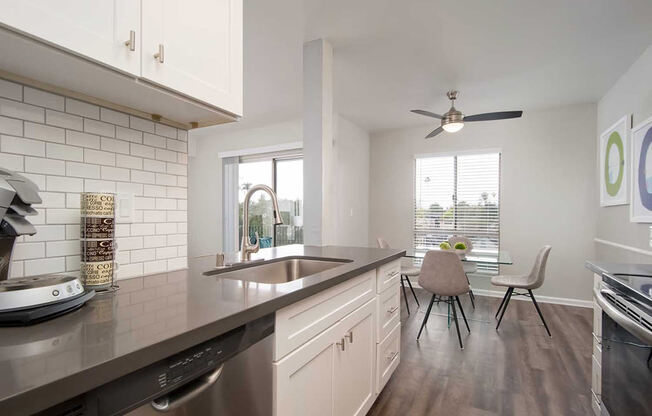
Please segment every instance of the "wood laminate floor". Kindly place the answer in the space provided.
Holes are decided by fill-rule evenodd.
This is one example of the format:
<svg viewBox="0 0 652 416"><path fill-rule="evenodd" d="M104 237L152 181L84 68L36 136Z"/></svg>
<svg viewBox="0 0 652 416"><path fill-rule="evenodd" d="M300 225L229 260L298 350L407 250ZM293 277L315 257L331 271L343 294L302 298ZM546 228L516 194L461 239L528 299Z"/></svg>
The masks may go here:
<svg viewBox="0 0 652 416"><path fill-rule="evenodd" d="M415 289L421 305L419 312L409 291L408 300L412 314L408 316L403 303L402 308L402 340L401 363L368 414L373 415L525 415L529 416L566 415L592 415L591 399L592 309L539 303L553 337L548 337L531 301L511 300L499 331L495 330L494 315L501 299L497 298L476 296L476 310L471 307L468 295L460 297L471 329L470 335L460 319L460 328L465 349L460 349L453 323L448 330L445 315L447 306L443 303L435 307L418 343L416 337L429 301L430 295L424 291Z"/></svg>

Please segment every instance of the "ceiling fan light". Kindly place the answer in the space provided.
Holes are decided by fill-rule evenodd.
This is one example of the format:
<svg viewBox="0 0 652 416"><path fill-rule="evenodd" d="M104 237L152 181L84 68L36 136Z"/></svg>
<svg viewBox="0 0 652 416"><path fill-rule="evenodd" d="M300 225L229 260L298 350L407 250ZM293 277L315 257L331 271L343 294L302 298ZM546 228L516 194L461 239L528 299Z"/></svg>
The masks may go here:
<svg viewBox="0 0 652 416"><path fill-rule="evenodd" d="M462 122L453 122L442 125L442 127L446 132L450 133L454 133L459 131L464 127L464 123Z"/></svg>

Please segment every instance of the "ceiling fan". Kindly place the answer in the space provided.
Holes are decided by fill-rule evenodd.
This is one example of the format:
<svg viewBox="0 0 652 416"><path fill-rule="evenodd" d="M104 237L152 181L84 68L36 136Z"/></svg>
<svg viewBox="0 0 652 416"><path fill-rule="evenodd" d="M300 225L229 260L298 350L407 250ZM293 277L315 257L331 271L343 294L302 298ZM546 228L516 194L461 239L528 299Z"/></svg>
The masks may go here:
<svg viewBox="0 0 652 416"><path fill-rule="evenodd" d="M463 128L465 122L485 121L507 119L522 117L522 111L508 111L487 113L465 116L454 107L454 101L457 99L458 91L452 90L447 92L447 96L451 101L451 107L447 112L442 115L423 110L411 110L411 112L422 115L439 119L441 120L441 126L429 133L425 138L430 138L435 136L444 131L451 133L457 132Z"/></svg>

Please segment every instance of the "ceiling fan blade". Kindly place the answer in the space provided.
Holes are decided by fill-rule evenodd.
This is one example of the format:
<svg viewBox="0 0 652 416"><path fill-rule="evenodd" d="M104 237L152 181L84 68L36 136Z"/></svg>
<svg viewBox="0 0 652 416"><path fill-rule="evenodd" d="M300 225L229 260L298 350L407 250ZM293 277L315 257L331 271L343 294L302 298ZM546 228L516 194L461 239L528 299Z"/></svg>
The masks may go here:
<svg viewBox="0 0 652 416"><path fill-rule="evenodd" d="M442 119L443 117L443 116L438 114L423 110L411 110L411 112L422 115L439 119Z"/></svg>
<svg viewBox="0 0 652 416"><path fill-rule="evenodd" d="M439 134L443 131L443 128L441 126L434 130L425 137L427 140L427 138L431 138Z"/></svg>
<svg viewBox="0 0 652 416"><path fill-rule="evenodd" d="M486 121L495 120L508 119L521 117L523 112L521 111L506 111L502 112L485 113L468 116L464 117L464 122Z"/></svg>

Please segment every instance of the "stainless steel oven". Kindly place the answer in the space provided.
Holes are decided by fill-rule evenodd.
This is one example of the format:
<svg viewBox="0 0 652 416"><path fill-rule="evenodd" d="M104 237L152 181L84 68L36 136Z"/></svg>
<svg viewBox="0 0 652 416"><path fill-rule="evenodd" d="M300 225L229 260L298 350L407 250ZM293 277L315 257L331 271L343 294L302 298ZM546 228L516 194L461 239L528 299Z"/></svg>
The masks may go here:
<svg viewBox="0 0 652 416"><path fill-rule="evenodd" d="M647 301L646 297L632 290L632 284L624 286L618 280L604 279L603 287L595 292L595 297L603 311L602 316L602 384L601 389L602 413L611 416L648 416L652 414L652 306ZM652 278L641 276L629 276L648 279L650 285L648 289L652 292Z"/></svg>

